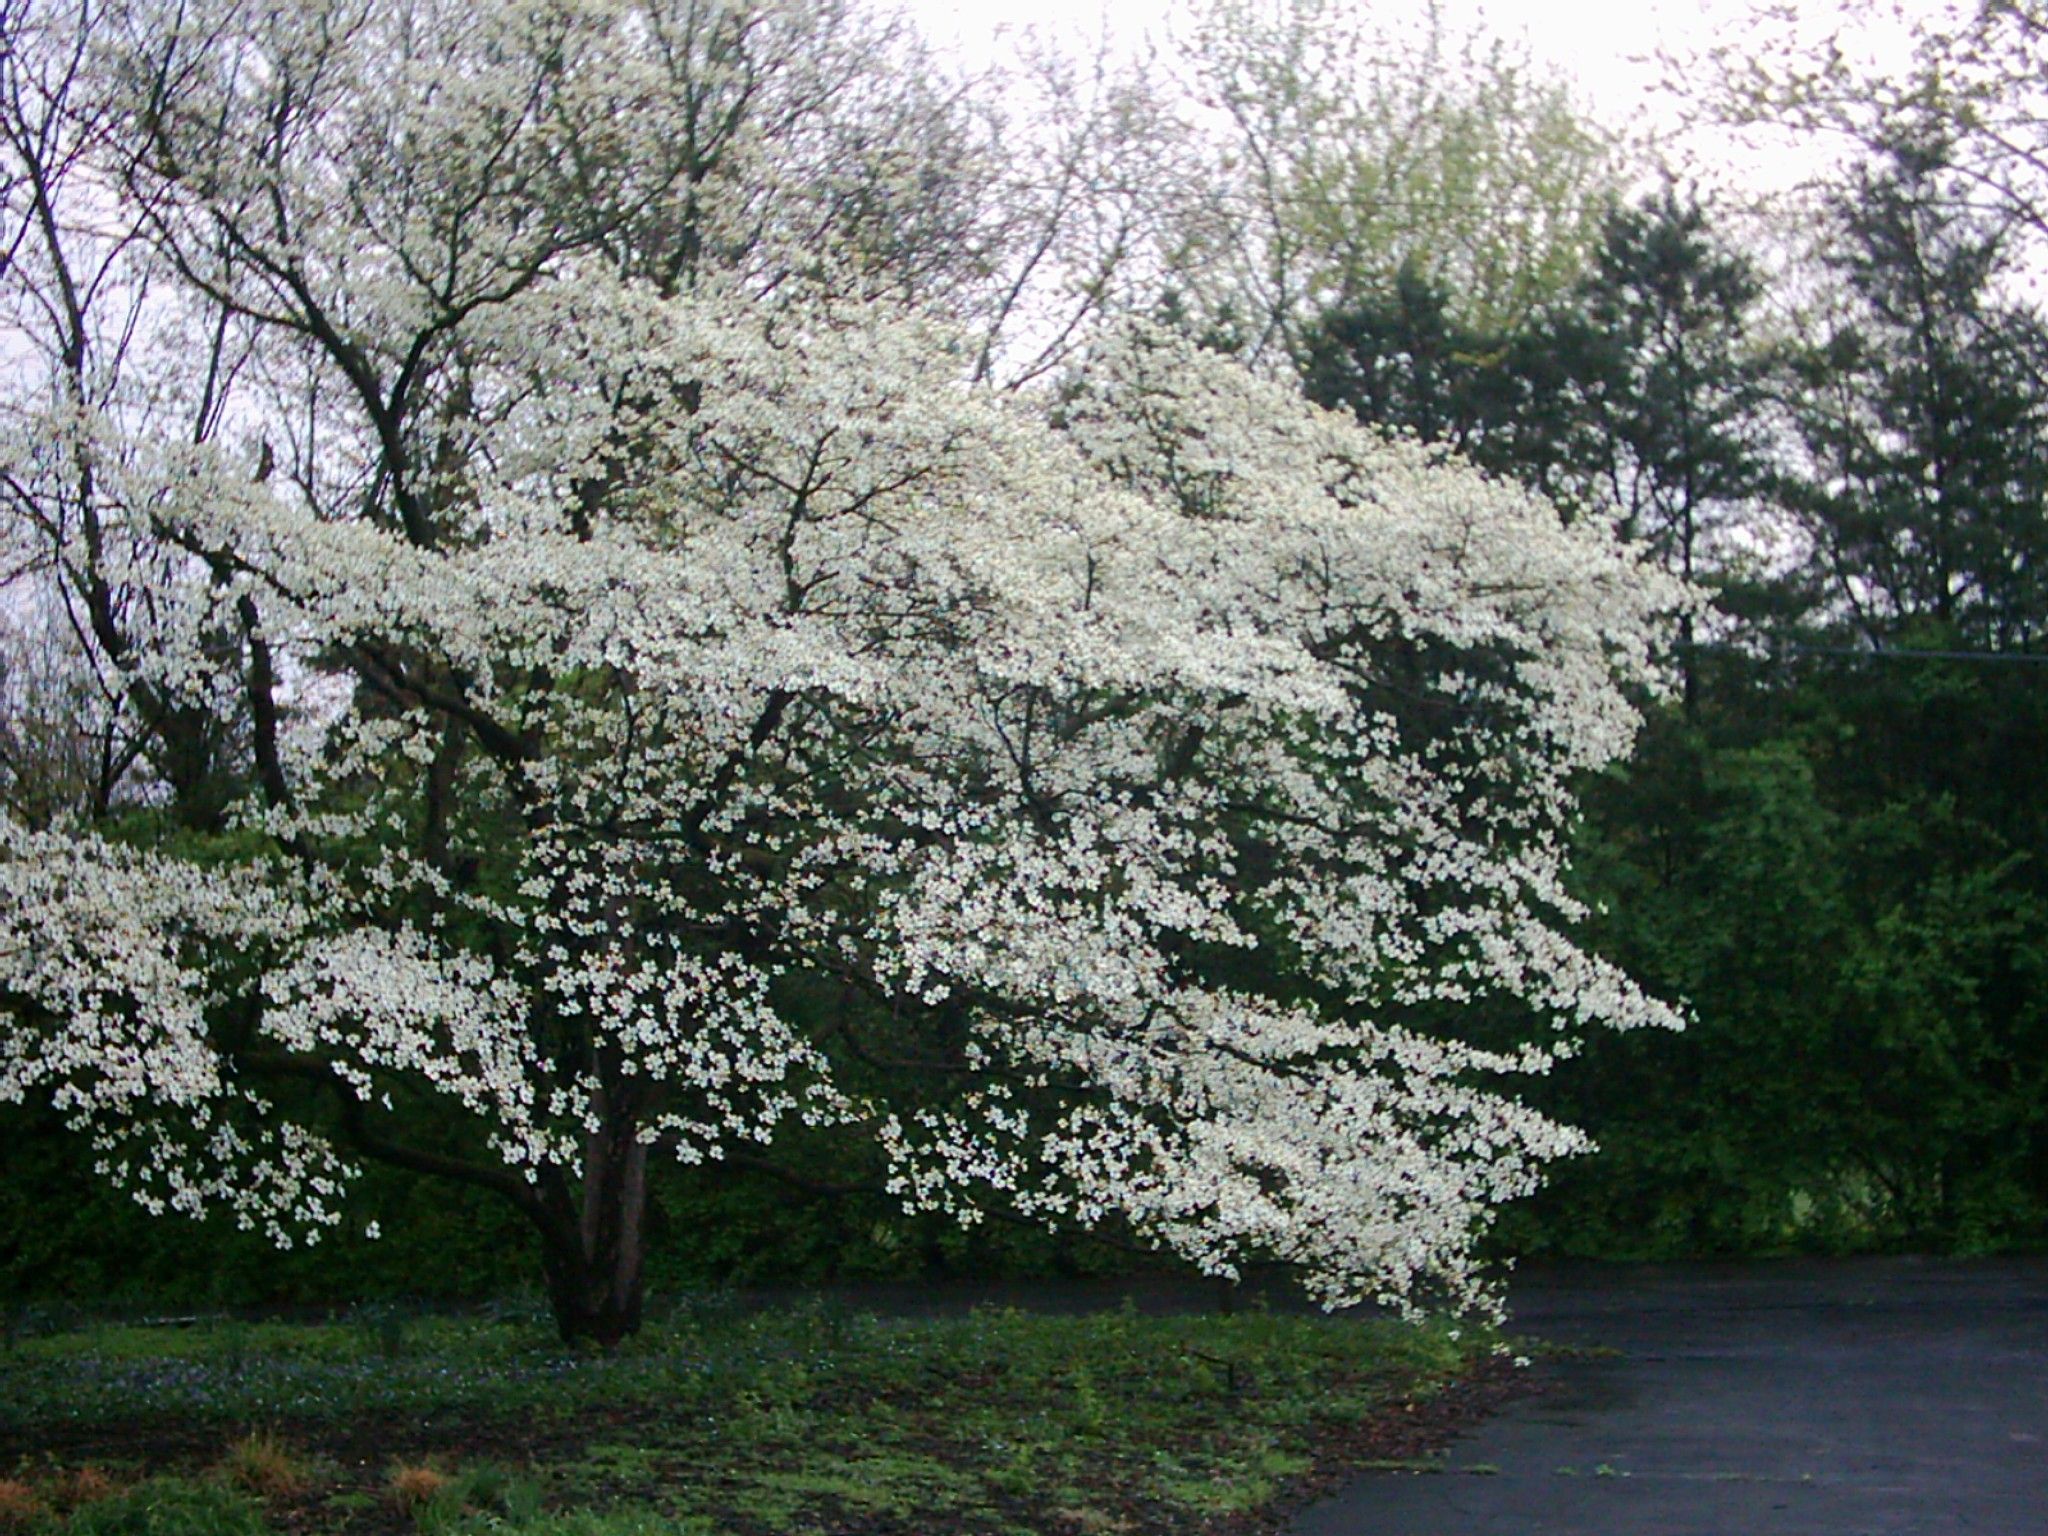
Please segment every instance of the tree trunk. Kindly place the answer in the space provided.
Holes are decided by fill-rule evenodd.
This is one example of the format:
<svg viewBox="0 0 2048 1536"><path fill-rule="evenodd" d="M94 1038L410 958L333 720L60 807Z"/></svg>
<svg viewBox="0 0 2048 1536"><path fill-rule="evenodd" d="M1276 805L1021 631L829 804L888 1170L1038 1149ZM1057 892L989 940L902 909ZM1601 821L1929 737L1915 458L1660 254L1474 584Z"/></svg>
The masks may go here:
<svg viewBox="0 0 2048 1536"><path fill-rule="evenodd" d="M543 1229L543 1265L551 1306L563 1341L611 1347L640 1329L643 1308L648 1148L638 1140L630 1117L603 1117L587 1143L580 1207L572 1219L550 1222Z"/></svg>

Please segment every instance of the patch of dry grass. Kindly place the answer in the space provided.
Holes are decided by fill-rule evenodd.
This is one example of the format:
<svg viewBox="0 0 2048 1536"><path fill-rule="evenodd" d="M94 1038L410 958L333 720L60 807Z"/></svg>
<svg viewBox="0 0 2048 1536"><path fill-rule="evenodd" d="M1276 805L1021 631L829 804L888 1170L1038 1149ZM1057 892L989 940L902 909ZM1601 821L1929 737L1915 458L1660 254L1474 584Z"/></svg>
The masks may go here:
<svg viewBox="0 0 2048 1536"><path fill-rule="evenodd" d="M230 1444L219 1465L219 1471L231 1484L262 1499L287 1500L301 1496L311 1484L311 1470L305 1458L274 1432L265 1430L253 1432Z"/></svg>
<svg viewBox="0 0 2048 1536"><path fill-rule="evenodd" d="M430 1502L449 1485L452 1479L447 1471L430 1463L400 1463L393 1466L387 1481L387 1491L392 1501L407 1512L416 1511Z"/></svg>
<svg viewBox="0 0 2048 1536"><path fill-rule="evenodd" d="M42 1515L46 1507L44 1499L34 1486L18 1478L0 1478L0 1532L24 1531Z"/></svg>
<svg viewBox="0 0 2048 1536"><path fill-rule="evenodd" d="M73 1509L104 1501L122 1492L125 1485L104 1468L89 1463L80 1465L64 1475L59 1486L58 1497L63 1504Z"/></svg>

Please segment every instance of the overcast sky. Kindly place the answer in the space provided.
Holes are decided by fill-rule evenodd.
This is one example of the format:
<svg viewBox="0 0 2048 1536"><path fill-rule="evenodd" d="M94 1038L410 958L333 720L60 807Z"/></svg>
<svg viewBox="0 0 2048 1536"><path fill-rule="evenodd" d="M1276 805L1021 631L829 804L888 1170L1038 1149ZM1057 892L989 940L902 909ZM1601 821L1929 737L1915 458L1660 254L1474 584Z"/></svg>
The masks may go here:
<svg viewBox="0 0 2048 1536"><path fill-rule="evenodd" d="M1446 0L1443 11L1454 27L1482 21L1489 31L1510 38L1525 38L1537 55L1575 74L1604 112L1624 115L1634 110L1644 88L1655 81L1654 66L1628 63L1628 56L1652 54L1660 44L1706 37L1716 21L1743 15L1747 0L1504 0ZM1024 0L906 0L935 39L956 40L973 55L1000 53L999 28L1035 25L1079 38L1095 36L1106 13L1113 33L1130 38L1164 26L1176 7L1172 0Z"/></svg>
<svg viewBox="0 0 2048 1536"><path fill-rule="evenodd" d="M1454 28L1478 24L1502 37L1526 40L1535 54L1576 75L1604 115L1629 115L1658 75L1652 63L1632 63L1629 55L1651 55L1659 48L1707 40L1716 27L1747 14L1748 0L1526 0L1445 0L1444 13ZM972 53L1000 53L999 30L1033 25L1075 37L1094 37L1107 16L1113 34L1131 37L1166 26L1177 0L961 0L909 0L909 8L937 38L960 42Z"/></svg>
<svg viewBox="0 0 2048 1536"><path fill-rule="evenodd" d="M1676 98L1659 87L1664 71L1655 58L1660 51L1680 58L1725 40L1745 45L1765 34L1754 18L1767 0L1440 0L1453 32L1472 26L1514 42L1525 42L1533 55L1574 77L1597 118L1610 126L1640 133L1675 128L1679 114ZM1164 30L1189 0L903 0L934 40L957 45L970 58L993 61L1006 51L1002 31L1032 24L1078 41L1099 35L1106 15L1112 36L1129 39ZM1835 29L1843 6L1854 16L1858 39L1868 57L1903 63L1904 17L1937 15L1948 8L1941 0L1779 0L1809 36ZM1738 183L1772 182L1788 169L1768 156L1734 173ZM1412 15L1420 4L1409 0L1389 15ZM1721 145L1703 152L1719 156Z"/></svg>

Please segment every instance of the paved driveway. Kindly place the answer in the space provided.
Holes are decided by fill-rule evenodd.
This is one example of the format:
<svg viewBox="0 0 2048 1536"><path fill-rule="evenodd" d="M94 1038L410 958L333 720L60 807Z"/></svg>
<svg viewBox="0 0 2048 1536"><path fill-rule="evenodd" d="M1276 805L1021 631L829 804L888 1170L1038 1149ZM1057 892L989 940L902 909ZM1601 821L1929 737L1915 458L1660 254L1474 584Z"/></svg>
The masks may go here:
<svg viewBox="0 0 2048 1536"><path fill-rule="evenodd" d="M1517 1290L1513 1327L1539 1337L1604 1353L1540 1366L1550 1390L1514 1405L1455 1447L1440 1472L1376 1472L1297 1518L1290 1536L1872 1536L1899 1533L2048 1536L2048 1261L1876 1260L1558 1271Z"/></svg>

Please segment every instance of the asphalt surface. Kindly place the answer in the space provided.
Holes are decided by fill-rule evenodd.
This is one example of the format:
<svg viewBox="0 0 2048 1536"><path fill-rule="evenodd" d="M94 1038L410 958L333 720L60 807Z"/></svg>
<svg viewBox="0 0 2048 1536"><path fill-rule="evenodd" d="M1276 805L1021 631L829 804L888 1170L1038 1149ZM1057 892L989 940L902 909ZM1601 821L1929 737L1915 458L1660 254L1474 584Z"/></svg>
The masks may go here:
<svg viewBox="0 0 2048 1536"><path fill-rule="evenodd" d="M1512 1304L1514 1330L1584 1352L1576 1358L1537 1363L1548 1390L1513 1404L1451 1450L1438 1471L1374 1471L1294 1521L1289 1536L1889 1536L1898 1533L2048 1536L2048 1260L1946 1261L1904 1259L1559 1271L1518 1286Z"/></svg>

